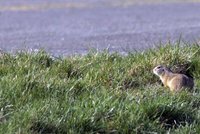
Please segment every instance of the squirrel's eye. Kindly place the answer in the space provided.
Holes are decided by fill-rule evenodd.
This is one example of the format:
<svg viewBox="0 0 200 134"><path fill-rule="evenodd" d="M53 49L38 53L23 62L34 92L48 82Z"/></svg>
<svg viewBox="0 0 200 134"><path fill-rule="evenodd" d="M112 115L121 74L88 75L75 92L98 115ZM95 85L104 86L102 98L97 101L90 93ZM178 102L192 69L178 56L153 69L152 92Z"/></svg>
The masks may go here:
<svg viewBox="0 0 200 134"><path fill-rule="evenodd" d="M160 66L156 67L159 69L162 67Z"/></svg>

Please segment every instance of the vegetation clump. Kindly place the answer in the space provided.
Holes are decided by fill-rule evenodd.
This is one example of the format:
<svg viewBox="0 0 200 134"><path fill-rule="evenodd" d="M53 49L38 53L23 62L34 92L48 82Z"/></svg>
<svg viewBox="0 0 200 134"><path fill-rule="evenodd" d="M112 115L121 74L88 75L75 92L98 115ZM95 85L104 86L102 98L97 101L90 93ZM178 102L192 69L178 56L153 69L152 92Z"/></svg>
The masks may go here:
<svg viewBox="0 0 200 134"><path fill-rule="evenodd" d="M199 90L200 82L200 49L199 45L186 45L184 46L168 44L154 49L147 50L143 52L133 52L125 56L117 53L99 52L92 52L84 56L54 57L43 51L29 53L27 52L20 52L13 55L5 53L0 58L0 132L3 133L95 133L164 133L168 132L173 133L200 133L200 88ZM158 78L152 72L153 67L157 66L159 63L168 66L174 71L184 73L191 76L195 79L195 89L191 92L183 91L179 93L172 93L166 88L161 85Z"/></svg>

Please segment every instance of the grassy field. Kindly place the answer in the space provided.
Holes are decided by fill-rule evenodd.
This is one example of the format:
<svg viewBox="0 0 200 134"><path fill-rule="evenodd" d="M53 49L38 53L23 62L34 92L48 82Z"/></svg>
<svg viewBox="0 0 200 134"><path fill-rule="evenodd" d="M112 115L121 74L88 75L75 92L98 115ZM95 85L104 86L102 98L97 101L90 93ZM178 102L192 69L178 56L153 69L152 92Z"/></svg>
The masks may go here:
<svg viewBox="0 0 200 134"><path fill-rule="evenodd" d="M0 133L5 134L44 133L126 133L143 133L147 134L156 133L162 133L193 134L200 133L200 79L200 46L196 45L180 47L179 45L172 46L169 44L164 47L158 47L153 50L148 50L144 52L136 52L123 56L117 53L109 54L107 51L99 53L94 51L84 56L78 56L54 58L42 51L36 53L20 52L15 55L3 54L0 59ZM193 92L183 91L179 93L171 93L168 89L163 87L158 78L152 72L152 68L159 64L166 65L176 72L184 72L191 75L195 78L195 87Z"/></svg>

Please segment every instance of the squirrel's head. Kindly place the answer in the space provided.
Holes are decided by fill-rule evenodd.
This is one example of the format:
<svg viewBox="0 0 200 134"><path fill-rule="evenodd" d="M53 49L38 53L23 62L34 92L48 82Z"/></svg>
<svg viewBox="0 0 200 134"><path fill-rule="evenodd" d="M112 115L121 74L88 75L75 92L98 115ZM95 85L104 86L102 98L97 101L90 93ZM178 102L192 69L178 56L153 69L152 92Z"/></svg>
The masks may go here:
<svg viewBox="0 0 200 134"><path fill-rule="evenodd" d="M167 72L171 72L171 70L164 66L160 65L156 66L153 70L153 73L157 75L158 76L162 76Z"/></svg>

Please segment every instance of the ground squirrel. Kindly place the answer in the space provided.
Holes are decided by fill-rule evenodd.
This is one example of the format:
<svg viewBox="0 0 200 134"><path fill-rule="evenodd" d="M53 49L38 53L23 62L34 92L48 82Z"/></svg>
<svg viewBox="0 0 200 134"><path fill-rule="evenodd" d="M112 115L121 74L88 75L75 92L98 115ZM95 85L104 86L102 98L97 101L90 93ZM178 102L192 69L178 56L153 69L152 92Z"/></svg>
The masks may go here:
<svg viewBox="0 0 200 134"><path fill-rule="evenodd" d="M168 68L164 66L160 65L158 66L157 66L153 69L153 73L160 77L161 80L165 87L169 87L171 91L179 91L184 88L190 89L191 90L193 88L194 84L193 78L191 78L187 76L184 74L174 73Z"/></svg>

